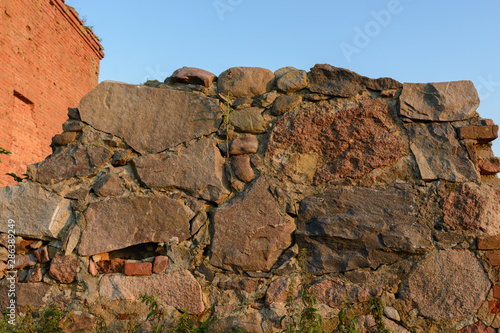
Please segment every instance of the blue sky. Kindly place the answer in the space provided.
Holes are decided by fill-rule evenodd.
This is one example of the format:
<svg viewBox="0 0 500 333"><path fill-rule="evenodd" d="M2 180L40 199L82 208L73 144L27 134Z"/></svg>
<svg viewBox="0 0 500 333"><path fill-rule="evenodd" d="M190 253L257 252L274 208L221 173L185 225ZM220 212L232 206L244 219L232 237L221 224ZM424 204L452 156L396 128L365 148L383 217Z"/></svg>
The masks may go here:
<svg viewBox="0 0 500 333"><path fill-rule="evenodd" d="M186 66L203 68L217 75L226 69L235 66L256 66L275 70L286 65L308 70L317 63L326 63L339 67L343 67L372 78L391 77L402 82L435 82L459 80L473 80L481 100L478 111L482 117L494 119L495 123L500 124L500 0L471 1L467 0L386 0L382 1L366 0L341 1L327 0L310 1L286 0L185 0L181 1L161 0L136 1L126 0L65 0L74 7L102 40L105 56L101 63L100 80L114 80L137 84L150 79L163 80L179 67ZM500 142L494 145L495 156L500 156Z"/></svg>

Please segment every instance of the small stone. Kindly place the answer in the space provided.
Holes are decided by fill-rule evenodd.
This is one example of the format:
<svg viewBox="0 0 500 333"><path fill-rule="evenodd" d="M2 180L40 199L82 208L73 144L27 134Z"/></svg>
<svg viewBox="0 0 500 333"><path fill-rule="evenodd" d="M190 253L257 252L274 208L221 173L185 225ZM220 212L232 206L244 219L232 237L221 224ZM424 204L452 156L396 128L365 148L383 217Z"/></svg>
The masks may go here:
<svg viewBox="0 0 500 333"><path fill-rule="evenodd" d="M119 273L123 273L124 271L124 266L126 261L124 259L116 258L115 259L109 260L104 260L96 261L95 264L97 268L97 272L102 273L100 274Z"/></svg>
<svg viewBox="0 0 500 333"><path fill-rule="evenodd" d="M390 319L397 321L399 321L401 320L400 316L398 312L395 308L391 307L385 307L384 311L384 315Z"/></svg>
<svg viewBox="0 0 500 333"><path fill-rule="evenodd" d="M277 97L273 104L272 113L274 116L278 116L283 114L288 111L293 109L301 104L302 100L301 96L297 95L283 95L285 96L281 96Z"/></svg>
<svg viewBox="0 0 500 333"><path fill-rule="evenodd" d="M255 96L260 95L271 90L275 81L274 73L267 69L255 67L233 67L220 74L218 80L218 92L225 96L230 94L236 98L246 96L252 97Z"/></svg>
<svg viewBox="0 0 500 333"><path fill-rule="evenodd" d="M250 182L254 178L255 174L250 164L250 159L249 155L238 155L231 158L231 167L233 171L237 178L246 183Z"/></svg>
<svg viewBox="0 0 500 333"><path fill-rule="evenodd" d="M294 69L296 70L291 70L284 73L278 78L276 83L279 90L283 91L285 93L292 93L307 87L308 83L307 73L302 70L298 70Z"/></svg>
<svg viewBox="0 0 500 333"><path fill-rule="evenodd" d="M125 263L124 270L124 274L128 276L147 275L151 275L152 273L152 263L148 262L139 262L135 263Z"/></svg>
<svg viewBox="0 0 500 333"><path fill-rule="evenodd" d="M153 273L158 274L163 274L166 270L168 265L169 259L167 256L156 256L153 263Z"/></svg>
<svg viewBox="0 0 500 333"><path fill-rule="evenodd" d="M32 283L41 282L43 279L42 269L40 267L36 267L30 274L28 282Z"/></svg>
<svg viewBox="0 0 500 333"><path fill-rule="evenodd" d="M8 259L9 253L7 249L3 247L0 247L0 262L7 261Z"/></svg>
<svg viewBox="0 0 500 333"><path fill-rule="evenodd" d="M267 93L263 94L256 98L256 106L264 108L272 104L277 97L278 95L279 94L275 91L274 91Z"/></svg>
<svg viewBox="0 0 500 333"><path fill-rule="evenodd" d="M196 267L195 272L204 277L207 281L211 283L214 280L215 276L211 269L209 269L203 262L200 266Z"/></svg>
<svg viewBox="0 0 500 333"><path fill-rule="evenodd" d="M69 119L62 125L63 132L78 132L82 131L85 125L81 121L77 121Z"/></svg>
<svg viewBox="0 0 500 333"><path fill-rule="evenodd" d="M234 126L236 130L240 132L251 133L256 134L265 132L267 128L267 124L262 115L264 109L260 108L253 107L235 111L230 114L229 119L230 123Z"/></svg>
<svg viewBox="0 0 500 333"><path fill-rule="evenodd" d="M52 145L55 146L63 146L67 145L72 142L76 139L76 132L64 132L60 134L56 134L52 139Z"/></svg>
<svg viewBox="0 0 500 333"><path fill-rule="evenodd" d="M494 301L488 301L489 309L489 313L497 314L500 313L500 301L496 300L492 300Z"/></svg>
<svg viewBox="0 0 500 333"><path fill-rule="evenodd" d="M304 96L307 100L315 102L318 101L327 100L331 98L332 98L332 96L321 94L307 94Z"/></svg>
<svg viewBox="0 0 500 333"><path fill-rule="evenodd" d="M258 148L258 141L257 137L253 136L248 137L238 138L232 140L230 147L230 155L252 154L257 152Z"/></svg>
<svg viewBox="0 0 500 333"><path fill-rule="evenodd" d="M51 260L50 259L47 246L45 246L41 248L34 251L34 254L38 262L42 263L42 264L47 262Z"/></svg>
<svg viewBox="0 0 500 333"><path fill-rule="evenodd" d="M196 214L196 216L191 220L190 224L191 224L190 230L190 234L192 235L196 234L205 223L206 223L207 219L207 214L205 211L201 211Z"/></svg>
<svg viewBox="0 0 500 333"><path fill-rule="evenodd" d="M126 165L132 154L132 150L116 150L112 158L111 164L116 167Z"/></svg>
<svg viewBox="0 0 500 333"><path fill-rule="evenodd" d="M70 119L79 120L77 121L81 120L80 116L79 111L77 108L68 108L68 110L67 114Z"/></svg>
<svg viewBox="0 0 500 333"><path fill-rule="evenodd" d="M118 196L122 195L125 192L122 186L120 177L114 174L110 175L106 175L102 177L94 184L93 189L94 193L101 197Z"/></svg>
<svg viewBox="0 0 500 333"><path fill-rule="evenodd" d="M232 104L232 107L236 110L252 107L251 106L253 102L253 99L249 97L243 96L245 97L240 97L234 100Z"/></svg>
<svg viewBox="0 0 500 333"><path fill-rule="evenodd" d="M89 261L89 266L88 270L89 274L90 274L95 277L98 274L95 262L91 259Z"/></svg>
<svg viewBox="0 0 500 333"><path fill-rule="evenodd" d="M80 227L77 225L73 225L70 229L63 244L62 250L66 256L72 253L75 249L79 242L82 231Z"/></svg>
<svg viewBox="0 0 500 333"><path fill-rule="evenodd" d="M207 87L211 86L212 83L215 77L216 76L212 73L202 69L191 67L183 67L178 69L172 74L171 79L174 82L179 82L183 83L203 85L203 86Z"/></svg>
<svg viewBox="0 0 500 333"><path fill-rule="evenodd" d="M36 257L32 254L28 254L24 255L17 255L15 259L15 263L14 268L17 269L21 269L27 267L33 266L37 264Z"/></svg>
<svg viewBox="0 0 500 333"><path fill-rule="evenodd" d="M41 248L43 245L43 241L39 240L37 241L33 241L29 246L29 248L35 250Z"/></svg>
<svg viewBox="0 0 500 333"><path fill-rule="evenodd" d="M486 253L486 257L492 266L500 266L500 252L493 252L489 253Z"/></svg>
<svg viewBox="0 0 500 333"><path fill-rule="evenodd" d="M77 258L73 256L65 256L61 253L57 253L52 260L49 271L49 275L53 278L64 284L68 284L73 282L75 278L77 273L77 269L79 265L79 262Z"/></svg>
<svg viewBox="0 0 500 333"><path fill-rule="evenodd" d="M98 321L97 317L91 314L84 312L78 311L74 311L67 315L68 320L68 324L64 328L64 333L79 333L94 332L95 327Z"/></svg>
<svg viewBox="0 0 500 333"><path fill-rule="evenodd" d="M479 169L481 175L494 175L498 173L500 173L500 158L498 157L491 157L493 158L485 159L481 159L478 161L478 165Z"/></svg>
<svg viewBox="0 0 500 333"><path fill-rule="evenodd" d="M479 250L500 250L500 236L489 236L491 237L486 237L478 238L477 242L477 246Z"/></svg>
<svg viewBox="0 0 500 333"><path fill-rule="evenodd" d="M493 328L488 326L486 326L483 322L479 321L478 320L475 324L465 327L459 331L457 332L460 333L495 333L498 331Z"/></svg>

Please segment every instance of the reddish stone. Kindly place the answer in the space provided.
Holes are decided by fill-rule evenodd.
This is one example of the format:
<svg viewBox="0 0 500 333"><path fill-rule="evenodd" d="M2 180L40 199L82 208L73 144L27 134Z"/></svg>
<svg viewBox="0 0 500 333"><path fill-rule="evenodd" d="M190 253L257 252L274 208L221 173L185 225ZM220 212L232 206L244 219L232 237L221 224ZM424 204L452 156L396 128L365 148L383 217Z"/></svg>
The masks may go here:
<svg viewBox="0 0 500 333"><path fill-rule="evenodd" d="M122 186L120 177L114 174L108 175L102 177L94 184L93 189L94 193L99 196L102 197L115 196L119 196L123 194L124 190Z"/></svg>
<svg viewBox="0 0 500 333"><path fill-rule="evenodd" d="M120 320L132 320L137 317L137 313L121 313L117 315L117 319Z"/></svg>
<svg viewBox="0 0 500 333"><path fill-rule="evenodd" d="M122 166L126 165L128 160L131 156L132 152L131 150L118 150L117 152L116 150L112 158L112 165L116 167L118 166Z"/></svg>
<svg viewBox="0 0 500 333"><path fill-rule="evenodd" d="M53 278L64 284L68 284L73 282L76 276L79 263L78 259L73 256L65 256L61 253L57 253L53 259L50 266L49 275Z"/></svg>
<svg viewBox="0 0 500 333"><path fill-rule="evenodd" d="M500 301L496 300L492 300L494 301L488 301L489 308L489 312L492 313L500 313Z"/></svg>
<svg viewBox="0 0 500 333"><path fill-rule="evenodd" d="M485 126L468 126L462 127L458 129L459 137L462 139L472 139L476 140L480 143L487 143L492 141L498 138L498 134L499 126L497 125L487 125Z"/></svg>
<svg viewBox="0 0 500 333"><path fill-rule="evenodd" d="M125 266L124 271L125 275L131 276L142 275L151 275L152 273L152 263L148 262L139 262L137 263L126 263Z"/></svg>
<svg viewBox="0 0 500 333"><path fill-rule="evenodd" d="M29 277L29 281L28 282L32 283L41 282L43 278L43 276L42 271L40 267L36 267L34 271L32 271Z"/></svg>
<svg viewBox="0 0 500 333"><path fill-rule="evenodd" d="M28 254L30 255L17 255L15 259L15 263L14 268L17 269L21 269L25 267L32 266L36 265L36 257L32 254Z"/></svg>
<svg viewBox="0 0 500 333"><path fill-rule="evenodd" d="M500 266L500 252L493 252L489 253L486 253L486 257L490 263L491 265L496 266Z"/></svg>
<svg viewBox="0 0 500 333"><path fill-rule="evenodd" d="M158 274L163 274L166 270L168 265L169 259L167 256L158 256L154 259L153 268L153 273Z"/></svg>
<svg viewBox="0 0 500 333"><path fill-rule="evenodd" d="M91 258L89 261L89 268L88 270L91 275L95 277L97 274L98 273L97 270L95 263Z"/></svg>
<svg viewBox="0 0 500 333"><path fill-rule="evenodd" d="M172 74L171 79L173 82L177 82L202 85L208 88L212 83L215 76L214 74L205 70L197 68L189 67L183 67L178 69Z"/></svg>
<svg viewBox="0 0 500 333"><path fill-rule="evenodd" d="M484 210L485 202L488 199L481 195L476 185L466 183L462 185L457 189L457 193L452 193L445 198L443 203L444 223L449 226L451 230L467 230L476 229L480 227L481 222L480 218Z"/></svg>
<svg viewBox="0 0 500 333"><path fill-rule="evenodd" d="M250 163L250 159L249 155L238 155L231 158L231 167L233 171L237 178L246 183L250 182L254 178L255 174L252 168Z"/></svg>
<svg viewBox="0 0 500 333"><path fill-rule="evenodd" d="M494 285L493 288L493 297L497 299L500 299L500 285Z"/></svg>
<svg viewBox="0 0 500 333"><path fill-rule="evenodd" d="M65 328L64 332L71 333L90 332L94 332L95 325L97 324L98 318L91 314L79 311L75 311L68 315L69 318L67 326Z"/></svg>
<svg viewBox="0 0 500 333"><path fill-rule="evenodd" d="M126 260L117 258L118 259L96 261L95 265L97 266L97 271L102 274L115 273L123 273Z"/></svg>
<svg viewBox="0 0 500 333"><path fill-rule="evenodd" d="M495 333L498 331L492 327L486 326L483 322L479 321L474 324L466 327L459 331L457 332L460 333Z"/></svg>
<svg viewBox="0 0 500 333"><path fill-rule="evenodd" d="M51 260L50 259L47 246L45 246L41 248L34 251L34 254L38 262L42 263L42 264L47 262Z"/></svg>
<svg viewBox="0 0 500 333"><path fill-rule="evenodd" d="M477 242L477 246L479 250L499 250L500 248L500 236L492 236L490 237L478 238Z"/></svg>
<svg viewBox="0 0 500 333"><path fill-rule="evenodd" d="M21 238L17 241L16 246L16 253L18 254L22 254L28 252L30 248L30 245L35 241L33 240L26 240Z"/></svg>
<svg viewBox="0 0 500 333"><path fill-rule="evenodd" d="M251 154L256 153L258 149L258 141L257 137L253 136L248 136L250 137L237 138L232 141L230 147L230 155Z"/></svg>
<svg viewBox="0 0 500 333"><path fill-rule="evenodd" d="M482 159L478 161L478 165L479 169L481 175L494 175L500 172L500 158L496 157L491 158L487 159Z"/></svg>

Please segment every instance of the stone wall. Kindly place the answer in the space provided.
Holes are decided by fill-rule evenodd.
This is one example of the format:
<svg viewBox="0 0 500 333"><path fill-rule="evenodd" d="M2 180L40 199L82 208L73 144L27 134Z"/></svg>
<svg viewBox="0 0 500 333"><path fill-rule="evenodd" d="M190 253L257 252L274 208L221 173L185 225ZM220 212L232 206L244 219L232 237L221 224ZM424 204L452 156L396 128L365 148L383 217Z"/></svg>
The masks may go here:
<svg viewBox="0 0 500 333"><path fill-rule="evenodd" d="M380 296L385 306L386 325L397 332L496 332L500 324L500 284L496 266L500 266L500 159L492 155L491 141L498 137L498 126L478 115L479 96L470 81L419 84L398 82L390 78L371 79L331 65L316 65L308 72L289 67L273 72L266 69L237 67L226 70L218 76L195 68L181 68L163 83L150 81L141 86L105 81L82 99L77 109L69 109L63 132L54 137L55 151L43 161L28 167L29 181L0 189L0 265L4 275L0 297L2 309L7 306L10 270L17 271L17 304L37 307L54 302L68 310L75 322L66 331L90 330L100 317L114 332L124 328L130 319L144 320L148 309L139 299L140 294L156 295L167 307L169 324L186 311L200 319L215 318L211 330L218 333L237 326L256 333L280 331L280 319L286 312L287 293L293 283L298 296L300 273L308 272L312 278L310 282L326 332L332 332L345 301L350 300L363 332L374 322L369 310L369 298ZM8 256L10 230L16 230L16 264L11 268Z"/></svg>
<svg viewBox="0 0 500 333"><path fill-rule="evenodd" d="M0 146L12 152L11 156L2 155L0 166L0 186L12 185L16 182L5 173L15 173L20 176L25 173L27 165L41 160L50 153L51 137L60 132L62 123L66 120L66 110L68 106L75 107L81 98L98 84L99 63L104 55L99 40L93 33L91 29L85 26L74 9L64 4L64 0L3 0L0 4L0 65Z"/></svg>

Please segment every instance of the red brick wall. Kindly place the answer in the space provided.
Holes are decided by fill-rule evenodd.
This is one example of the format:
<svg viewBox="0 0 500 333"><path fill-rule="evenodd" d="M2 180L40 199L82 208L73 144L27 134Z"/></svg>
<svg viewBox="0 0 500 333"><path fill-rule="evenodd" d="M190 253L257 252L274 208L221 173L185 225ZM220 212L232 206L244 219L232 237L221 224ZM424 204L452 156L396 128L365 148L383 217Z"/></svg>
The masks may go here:
<svg viewBox="0 0 500 333"><path fill-rule="evenodd" d="M12 155L0 155L0 186L16 183L4 173L13 172L20 175L26 172L26 165L40 161L51 153L50 142L53 135L62 132L61 125L67 118L67 107L77 107L80 98L98 84L99 62L103 55L101 46L93 33L84 27L75 11L64 4L62 0L1 0L0 5L0 146L12 152Z"/></svg>

